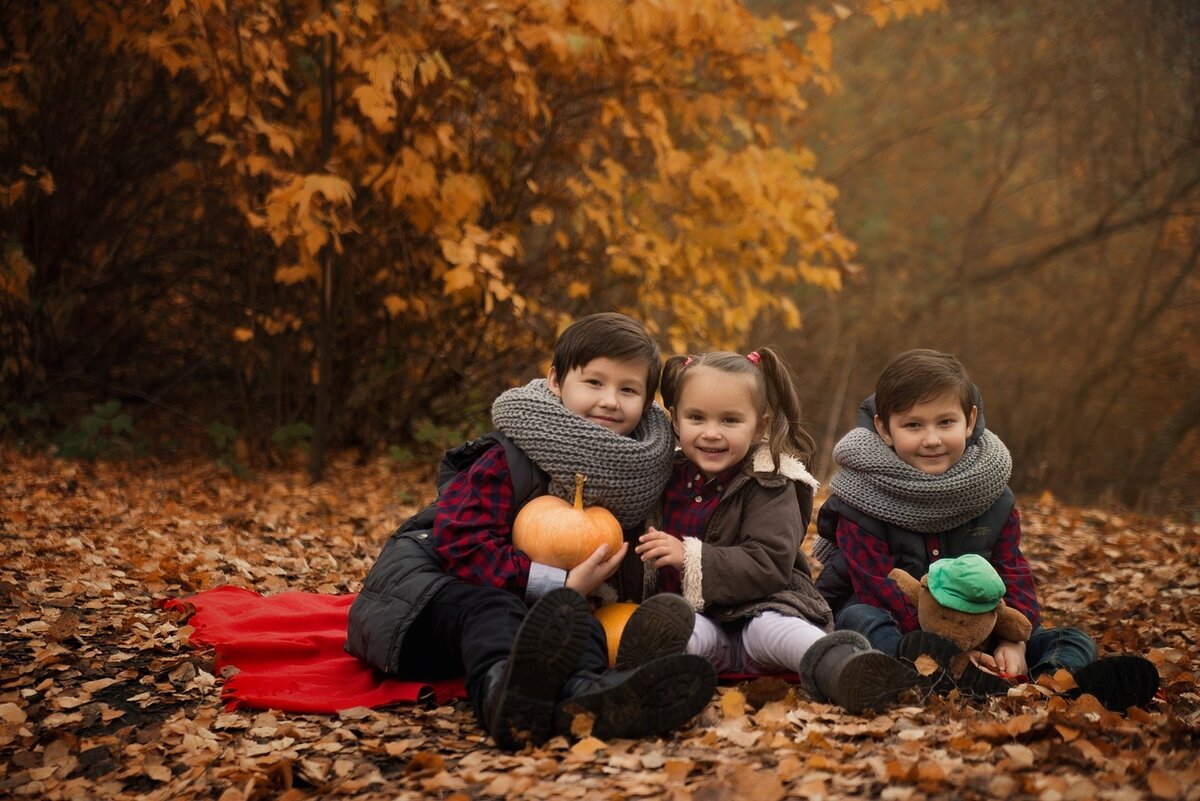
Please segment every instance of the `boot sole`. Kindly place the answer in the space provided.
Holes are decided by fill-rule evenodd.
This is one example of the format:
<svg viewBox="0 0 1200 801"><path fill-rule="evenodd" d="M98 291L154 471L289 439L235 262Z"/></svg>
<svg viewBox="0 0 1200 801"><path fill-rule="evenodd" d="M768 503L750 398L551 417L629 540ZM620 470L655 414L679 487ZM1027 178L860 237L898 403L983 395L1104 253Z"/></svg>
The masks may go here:
<svg viewBox="0 0 1200 801"><path fill-rule="evenodd" d="M694 613L691 607L680 595L660 594L651 597L638 606L628 621L621 635L615 665L616 670L630 669L665 656L683 653L691 636L694 625Z"/></svg>
<svg viewBox="0 0 1200 801"><path fill-rule="evenodd" d="M589 637L590 610L584 598L572 590L561 588L549 592L533 606L519 629L501 680L493 692L500 693L490 732L500 747L513 750L527 743L541 744L552 736L556 700L563 684L577 671Z"/></svg>
<svg viewBox="0 0 1200 801"><path fill-rule="evenodd" d="M677 654L657 659L634 669L626 679L619 684L574 697L560 704L555 715L555 731L561 734L570 734L574 717L587 712L594 717L592 735L600 739L630 738L667 733L685 724L705 708L715 693L717 680L715 669L709 661L696 655Z"/></svg>
<svg viewBox="0 0 1200 801"><path fill-rule="evenodd" d="M954 660L963 654L955 643L947 638L924 631L916 631L903 635L897 647L897 658L903 662L912 666L920 678L920 684L926 689L939 694L947 693L956 686L951 674ZM916 670L916 663L921 656L927 656L938 665L938 670L927 676Z"/></svg>
<svg viewBox="0 0 1200 801"><path fill-rule="evenodd" d="M1130 655L1115 655L1102 658L1078 670L1074 676L1078 689L1072 696L1085 693L1095 696L1108 710L1125 713L1130 707L1140 707L1149 703L1154 697L1160 685L1160 677L1153 663L1141 657Z"/></svg>
<svg viewBox="0 0 1200 801"><path fill-rule="evenodd" d="M979 698L1006 694L1011 684L1003 678L983 670L965 658L964 654L955 643L947 638L929 632L917 631L905 635L901 639L897 649L897 658L914 666L920 656L928 656L938 664L939 670L929 676L922 676L922 685L936 694L946 694L957 688L963 695ZM955 675L956 663L967 661L960 674Z"/></svg>
<svg viewBox="0 0 1200 801"><path fill-rule="evenodd" d="M847 711L856 714L869 709L879 711L891 705L897 695L906 690L920 685L922 678L918 672L907 665L878 651L858 653L847 661L838 679L839 688L837 694L840 703Z"/></svg>

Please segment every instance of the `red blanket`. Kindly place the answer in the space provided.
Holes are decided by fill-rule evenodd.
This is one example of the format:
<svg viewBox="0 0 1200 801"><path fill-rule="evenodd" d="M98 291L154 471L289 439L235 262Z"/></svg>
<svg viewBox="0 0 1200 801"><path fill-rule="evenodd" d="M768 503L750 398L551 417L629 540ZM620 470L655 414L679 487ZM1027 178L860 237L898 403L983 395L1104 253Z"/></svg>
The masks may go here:
<svg viewBox="0 0 1200 801"><path fill-rule="evenodd" d="M400 702L412 702L429 694L440 704L466 695L462 679L422 682L404 681L381 674L343 650L347 630L348 610L355 596L289 592L268 596L232 586L221 586L184 599L167 599L161 603L165 608L181 611L195 610L188 623L196 629L190 638L193 645L214 647L217 671L230 664L240 671L225 682L221 693L229 708L268 708L303 713L331 713L358 706L377 707Z"/></svg>
<svg viewBox="0 0 1200 801"><path fill-rule="evenodd" d="M190 639L193 645L214 647L218 672L230 665L239 670L224 683L221 695L229 709L245 708L274 709L300 713L332 713L359 706L372 708L431 697L439 704L466 696L462 678L426 682L404 681L379 673L343 650L347 632L348 612L355 595L328 595L294 591L268 596L233 586L222 586L182 599L166 599L160 603L166 609L193 613L188 623L195 629ZM755 678L745 674L722 674L723 683ZM794 674L778 677L796 682Z"/></svg>

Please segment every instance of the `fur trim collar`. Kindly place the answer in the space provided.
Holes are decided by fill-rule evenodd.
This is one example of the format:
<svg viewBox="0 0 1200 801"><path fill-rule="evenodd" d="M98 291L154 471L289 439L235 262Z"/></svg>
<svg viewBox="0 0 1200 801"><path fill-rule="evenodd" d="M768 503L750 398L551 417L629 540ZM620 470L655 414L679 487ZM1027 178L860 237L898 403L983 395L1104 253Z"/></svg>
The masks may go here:
<svg viewBox="0 0 1200 801"><path fill-rule="evenodd" d="M781 453L779 474L789 479L807 484L815 491L820 488L820 482L810 474L802 461L786 453ZM756 474L774 474L774 467L769 448L760 444L756 449L751 462L752 472Z"/></svg>

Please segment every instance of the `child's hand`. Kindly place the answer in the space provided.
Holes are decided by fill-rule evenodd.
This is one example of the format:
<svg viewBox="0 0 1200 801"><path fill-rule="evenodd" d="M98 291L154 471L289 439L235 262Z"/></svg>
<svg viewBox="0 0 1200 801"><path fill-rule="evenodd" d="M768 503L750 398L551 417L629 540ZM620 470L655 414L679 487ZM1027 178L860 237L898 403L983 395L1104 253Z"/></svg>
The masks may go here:
<svg viewBox="0 0 1200 801"><path fill-rule="evenodd" d="M1028 674L1028 666L1026 660L1026 643L1004 640L1000 640L994 652L994 657L998 672L1007 677L1022 676Z"/></svg>
<svg viewBox="0 0 1200 801"><path fill-rule="evenodd" d="M578 592L586 597L595 591L603 582L617 571L628 549L628 543L623 542L620 548L610 556L608 544L601 545L584 561L568 572L565 586Z"/></svg>
<svg viewBox="0 0 1200 801"><path fill-rule="evenodd" d="M985 652L977 650L968 652L969 658L975 665L988 672L993 673L998 673L998 667L996 661L993 656Z"/></svg>
<svg viewBox="0 0 1200 801"><path fill-rule="evenodd" d="M642 561L656 568L672 566L682 570L684 558L684 546L681 540L666 532L650 527L647 533L642 535L639 539L639 545L635 547L635 552L640 555Z"/></svg>

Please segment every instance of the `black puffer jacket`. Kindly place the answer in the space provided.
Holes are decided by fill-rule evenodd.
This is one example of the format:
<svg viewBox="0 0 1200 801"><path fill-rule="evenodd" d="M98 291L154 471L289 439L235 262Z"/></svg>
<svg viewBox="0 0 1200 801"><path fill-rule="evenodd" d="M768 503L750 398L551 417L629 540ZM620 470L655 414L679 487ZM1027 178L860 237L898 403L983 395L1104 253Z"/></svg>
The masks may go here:
<svg viewBox="0 0 1200 801"><path fill-rule="evenodd" d="M408 629L429 600L452 577L443 570L430 539L437 510L436 501L407 520L391 535L365 579L363 587L350 609L346 651L385 673L397 673L401 648ZM521 449L499 432L492 432L446 452L440 466L438 480L439 494L457 476L497 443L504 447L514 492L514 510L547 491L548 478Z"/></svg>

